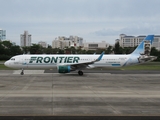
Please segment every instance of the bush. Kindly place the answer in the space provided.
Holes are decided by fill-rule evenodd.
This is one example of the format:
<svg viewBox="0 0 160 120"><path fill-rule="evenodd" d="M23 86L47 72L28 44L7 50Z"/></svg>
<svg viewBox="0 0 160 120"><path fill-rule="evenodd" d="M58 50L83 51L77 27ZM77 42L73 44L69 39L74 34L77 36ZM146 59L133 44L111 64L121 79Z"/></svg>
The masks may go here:
<svg viewBox="0 0 160 120"><path fill-rule="evenodd" d="M13 56L6 55L0 55L0 60L8 60Z"/></svg>

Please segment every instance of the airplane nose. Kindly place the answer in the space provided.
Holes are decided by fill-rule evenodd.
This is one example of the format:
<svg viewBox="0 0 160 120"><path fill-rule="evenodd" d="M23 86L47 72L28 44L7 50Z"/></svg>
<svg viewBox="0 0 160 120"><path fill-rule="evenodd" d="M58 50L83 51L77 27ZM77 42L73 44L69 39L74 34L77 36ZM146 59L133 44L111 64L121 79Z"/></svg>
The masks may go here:
<svg viewBox="0 0 160 120"><path fill-rule="evenodd" d="M8 67L8 63L7 61L3 64Z"/></svg>

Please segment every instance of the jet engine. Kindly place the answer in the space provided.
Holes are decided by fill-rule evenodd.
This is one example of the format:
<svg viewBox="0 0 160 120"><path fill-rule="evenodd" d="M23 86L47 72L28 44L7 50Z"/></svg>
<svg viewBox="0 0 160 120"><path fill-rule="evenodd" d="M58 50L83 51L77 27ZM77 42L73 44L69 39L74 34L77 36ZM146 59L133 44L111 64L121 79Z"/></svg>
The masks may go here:
<svg viewBox="0 0 160 120"><path fill-rule="evenodd" d="M58 72L61 73L70 73L68 72L72 71L70 66L57 66Z"/></svg>

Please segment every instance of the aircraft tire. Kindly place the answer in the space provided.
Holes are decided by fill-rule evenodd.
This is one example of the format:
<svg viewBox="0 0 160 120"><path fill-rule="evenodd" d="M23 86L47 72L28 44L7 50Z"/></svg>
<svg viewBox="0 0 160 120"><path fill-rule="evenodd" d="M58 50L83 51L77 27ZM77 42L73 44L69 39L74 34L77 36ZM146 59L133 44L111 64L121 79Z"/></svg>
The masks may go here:
<svg viewBox="0 0 160 120"><path fill-rule="evenodd" d="M19 73L22 75L24 75L24 72Z"/></svg>
<svg viewBox="0 0 160 120"><path fill-rule="evenodd" d="M82 71L78 71L78 73L81 77L83 74L83 72Z"/></svg>

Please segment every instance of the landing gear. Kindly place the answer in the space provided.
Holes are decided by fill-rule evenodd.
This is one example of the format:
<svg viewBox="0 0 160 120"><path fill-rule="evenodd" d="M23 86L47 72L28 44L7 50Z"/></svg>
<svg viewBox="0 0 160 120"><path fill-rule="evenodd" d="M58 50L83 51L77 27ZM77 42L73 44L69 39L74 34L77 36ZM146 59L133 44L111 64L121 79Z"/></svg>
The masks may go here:
<svg viewBox="0 0 160 120"><path fill-rule="evenodd" d="M83 72L82 71L78 71L78 73L81 77L83 74Z"/></svg>
<svg viewBox="0 0 160 120"><path fill-rule="evenodd" d="M24 71L23 68L20 74L23 75L24 75Z"/></svg>

